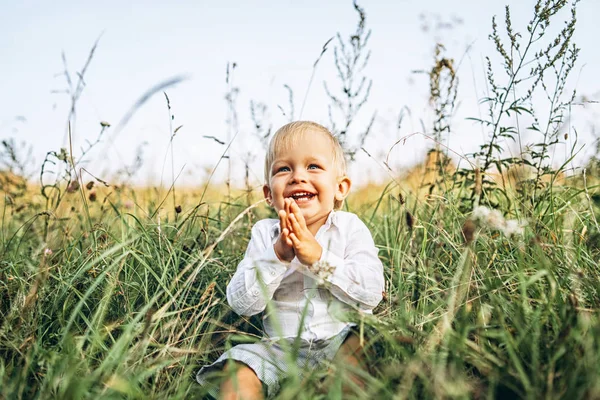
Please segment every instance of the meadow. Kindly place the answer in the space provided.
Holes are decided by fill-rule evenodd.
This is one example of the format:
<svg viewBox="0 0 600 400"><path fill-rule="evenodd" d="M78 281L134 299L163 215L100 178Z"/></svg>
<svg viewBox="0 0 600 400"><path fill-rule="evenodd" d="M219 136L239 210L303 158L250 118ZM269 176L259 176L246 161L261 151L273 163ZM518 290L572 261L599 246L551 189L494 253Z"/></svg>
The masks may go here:
<svg viewBox="0 0 600 400"><path fill-rule="evenodd" d="M597 155L578 168L568 169L571 159L561 165L551 164L552 149L564 139L565 121L575 97L565 89L579 49L571 42L576 20L574 11L563 21L561 11L575 10L576 2L541 0L536 3L528 27L511 27L509 10L490 35L497 48L497 61L488 60L489 97L482 100L489 114L477 120L489 134L477 153L463 156L463 168L455 166L445 145L457 90L452 61L438 51L430 72L431 106L437 118L427 134L435 144L427 161L382 185L369 185L355 189L343 208L358 214L371 230L385 268L385 297L372 315L351 314L359 329L368 359L367 387L343 394L340 387L349 366L339 365L312 372L301 380L290 375L278 399L399 398L461 398L600 399L600 159ZM195 372L233 344L257 340L263 335L260 317L242 318L232 313L225 299L225 286L243 255L254 222L275 215L263 202L260 187L237 188L208 180L197 188L141 187L83 178L77 162L84 157L69 150L49 152L44 167L59 168L50 180L42 169L40 183L22 177L18 152L10 141L4 141L2 149L0 255L0 399L163 398L204 398L206 390L195 383ZM354 118L369 94L359 77L367 46L366 12L355 4L360 21L349 41L338 36L336 57L346 98L330 93L333 107L345 115L330 126L343 139L355 132L359 145L347 148L351 158L368 135L370 125L356 130ZM520 157L507 157L502 151L502 142L520 140L525 126L537 133L536 141L524 147ZM548 112L542 113L530 100L539 90L550 94Z"/></svg>

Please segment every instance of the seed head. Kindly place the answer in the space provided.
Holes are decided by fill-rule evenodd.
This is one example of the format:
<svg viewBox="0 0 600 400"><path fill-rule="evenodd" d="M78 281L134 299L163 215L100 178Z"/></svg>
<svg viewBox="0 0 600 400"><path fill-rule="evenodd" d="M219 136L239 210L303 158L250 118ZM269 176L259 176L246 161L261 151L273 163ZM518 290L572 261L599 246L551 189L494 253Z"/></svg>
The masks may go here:
<svg viewBox="0 0 600 400"><path fill-rule="evenodd" d="M405 215L406 217L406 223L409 229L410 230L412 231L414 224L414 218L411 213L407 210Z"/></svg>
<svg viewBox="0 0 600 400"><path fill-rule="evenodd" d="M405 199L402 193L400 191L398 194L398 198L401 205L404 205L405 203Z"/></svg>
<svg viewBox="0 0 600 400"><path fill-rule="evenodd" d="M95 191L92 191L90 192L88 197L91 202L95 202L97 198L97 195Z"/></svg>
<svg viewBox="0 0 600 400"><path fill-rule="evenodd" d="M482 191L482 176L480 168L476 168L475 171L475 184L474 193L477 198L480 198Z"/></svg>
<svg viewBox="0 0 600 400"><path fill-rule="evenodd" d="M476 227L475 223L470 219L467 219L462 227L462 231L465 242L468 245L472 243L474 239Z"/></svg>
<svg viewBox="0 0 600 400"><path fill-rule="evenodd" d="M68 186L66 191L68 192L66 193L72 193L76 192L79 188L80 186L78 181L77 180L73 180Z"/></svg>

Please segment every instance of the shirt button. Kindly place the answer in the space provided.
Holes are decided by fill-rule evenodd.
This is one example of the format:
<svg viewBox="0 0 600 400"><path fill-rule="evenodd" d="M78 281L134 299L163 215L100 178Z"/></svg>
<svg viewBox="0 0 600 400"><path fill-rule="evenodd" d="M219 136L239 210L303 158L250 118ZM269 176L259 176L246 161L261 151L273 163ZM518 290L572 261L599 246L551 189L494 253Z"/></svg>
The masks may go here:
<svg viewBox="0 0 600 400"><path fill-rule="evenodd" d="M271 276L275 276L276 274L277 273L273 270L271 270L270 273Z"/></svg>
<svg viewBox="0 0 600 400"><path fill-rule="evenodd" d="M254 296L258 296L259 295L259 291L255 289L255 290L252 291L252 295Z"/></svg>

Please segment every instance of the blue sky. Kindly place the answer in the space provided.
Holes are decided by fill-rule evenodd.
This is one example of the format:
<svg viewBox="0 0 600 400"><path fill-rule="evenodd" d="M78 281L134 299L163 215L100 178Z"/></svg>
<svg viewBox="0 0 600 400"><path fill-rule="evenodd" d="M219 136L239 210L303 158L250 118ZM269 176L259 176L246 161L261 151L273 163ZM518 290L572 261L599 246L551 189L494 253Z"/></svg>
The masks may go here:
<svg viewBox="0 0 600 400"><path fill-rule="evenodd" d="M185 75L189 79L167 89L173 113L172 129L182 125L174 139L175 174L183 171L178 181L186 185L200 181L217 162L225 148L205 135L228 139L225 73L227 62L237 62L232 85L240 89L237 101L240 129L231 149L235 177L243 176L243 160L250 151L254 156L250 163L253 178L260 183L262 150L253 135L249 111L250 100L265 103L274 129L288 120L279 107L289 110L286 84L293 88L296 118L307 89L313 63L325 42L339 31L345 37L353 32L357 18L350 1L171 1L101 1L3 1L0 21L1 80L0 115L0 138L21 140L33 146L35 158L30 170L37 171L46 151L66 146L66 123L70 102L65 94L56 92L66 89L61 55L64 51L73 79L82 67L94 42L100 37L96 52L85 76L86 86L77 105L77 119L72 131L75 155L99 134L101 120L113 125L90 154L86 168L99 176L108 177L118 168L132 163L138 147L143 143L145 165L136 178L137 182L159 181L163 174L170 179L169 120L164 96L160 92L147 101L120 132L114 128L140 96L153 86L172 77ZM533 1L468 0L457 2L432 0L362 1L372 35L369 45L373 55L364 73L374 80L370 99L356 122L360 128L375 110L379 114L371 137L365 147L380 159L398 138L429 126L427 77L412 71L430 68L435 40L445 43L448 57L461 59L459 100L450 147L460 153L473 151L486 132L463 118L481 113L477 100L485 95L483 56L494 53L487 37L491 30L491 16L497 13L503 21L504 3L511 6L514 26L523 30L532 13ZM599 31L596 18L600 13L600 1L584 0L579 5L576 43L582 48L578 69L573 74L571 84L594 101L600 98L600 53L595 51ZM327 101L322 82L337 86L331 46L317 68L302 117L328 124ZM405 167L421 159L429 143L416 136L408 144L394 148L392 164ZM590 122L597 119L598 106L589 106L572 117L583 142L591 142ZM370 174L385 176L379 164L366 157L360 157L354 172L360 181ZM410 116L400 133L393 126L402 107L410 109ZM452 23L453 29L434 29L439 22ZM224 176L222 166L216 176Z"/></svg>

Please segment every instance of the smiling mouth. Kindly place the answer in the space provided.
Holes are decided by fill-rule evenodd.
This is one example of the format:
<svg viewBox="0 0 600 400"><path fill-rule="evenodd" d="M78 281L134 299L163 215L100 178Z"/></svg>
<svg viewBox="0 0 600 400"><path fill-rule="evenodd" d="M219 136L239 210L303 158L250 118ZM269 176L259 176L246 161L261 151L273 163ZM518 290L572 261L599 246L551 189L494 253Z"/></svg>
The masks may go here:
<svg viewBox="0 0 600 400"><path fill-rule="evenodd" d="M306 192L299 192L291 195L288 197L294 199L297 203L301 203L306 202L310 200L314 197L315 197L315 194L310 193Z"/></svg>

